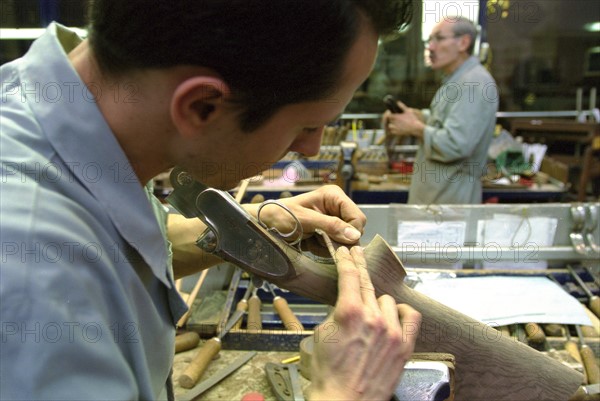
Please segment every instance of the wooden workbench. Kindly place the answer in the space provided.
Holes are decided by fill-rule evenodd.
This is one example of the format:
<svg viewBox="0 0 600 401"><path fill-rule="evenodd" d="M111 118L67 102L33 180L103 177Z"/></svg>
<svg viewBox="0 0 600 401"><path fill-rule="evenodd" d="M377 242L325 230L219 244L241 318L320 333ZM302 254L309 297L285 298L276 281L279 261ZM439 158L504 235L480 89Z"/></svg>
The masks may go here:
<svg viewBox="0 0 600 401"><path fill-rule="evenodd" d="M284 360L299 354L295 352L258 352L255 356L248 362L212 388L195 399L199 401L240 401L245 394L252 392L259 392L263 394L266 401L277 401L270 387L264 369L266 362L279 363ZM185 394L188 390L179 386L178 379L194 356L198 348L175 354L173 377L176 397ZM226 367L229 363L249 351L238 351L222 350L217 359L213 360L200 380L204 380L222 368ZM305 392L310 382L299 375Z"/></svg>

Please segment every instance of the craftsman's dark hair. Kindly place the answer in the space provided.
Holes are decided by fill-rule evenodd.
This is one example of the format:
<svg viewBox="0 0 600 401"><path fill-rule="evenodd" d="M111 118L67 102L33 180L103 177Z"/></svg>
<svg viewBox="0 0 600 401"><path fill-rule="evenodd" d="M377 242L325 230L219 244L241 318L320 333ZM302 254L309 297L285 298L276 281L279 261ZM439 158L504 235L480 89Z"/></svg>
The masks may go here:
<svg viewBox="0 0 600 401"><path fill-rule="evenodd" d="M288 104L325 99L336 89L345 59L359 32L360 13L366 16L379 35L391 34L409 22L412 9L411 0L126 0L94 0L90 12L89 40L95 56L103 73L109 76L118 76L130 71L147 68L166 68L178 65L196 65L210 68L220 74L230 87L235 102L243 105L240 123L243 130L250 131L260 126L281 107Z"/></svg>

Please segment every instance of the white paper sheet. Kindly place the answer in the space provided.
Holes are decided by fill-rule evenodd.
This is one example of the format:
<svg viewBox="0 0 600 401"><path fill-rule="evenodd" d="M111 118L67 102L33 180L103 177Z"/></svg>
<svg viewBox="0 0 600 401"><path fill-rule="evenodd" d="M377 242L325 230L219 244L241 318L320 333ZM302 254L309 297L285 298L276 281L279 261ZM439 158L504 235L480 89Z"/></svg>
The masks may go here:
<svg viewBox="0 0 600 401"><path fill-rule="evenodd" d="M518 277L490 276L488 277L474 277L446 278L434 280L426 280L415 287L416 290L443 304L491 326L498 326L521 323L546 323L592 325L590 320L579 301L566 292L559 285L544 277Z"/></svg>
<svg viewBox="0 0 600 401"><path fill-rule="evenodd" d="M435 261L425 261L426 255L437 252L441 255L447 249L461 248L465 242L466 225L466 221L451 221L443 222L419 221L401 221L398 223L397 236L397 246L404 251L408 251L412 256L416 252L421 254L421 262L416 260L404 261L407 267L412 268L433 268L456 269L462 269L463 263L455 260L449 261L442 257Z"/></svg>
<svg viewBox="0 0 600 401"><path fill-rule="evenodd" d="M430 248L442 246L449 244L455 244L459 246L463 245L465 237L466 226L466 222L462 221L451 221L438 223L426 221L401 221L398 225L398 238L397 242L399 247L403 244L417 244L421 247Z"/></svg>
<svg viewBox="0 0 600 401"><path fill-rule="evenodd" d="M541 270L547 268L547 261L534 259L530 257L533 251L539 247L551 246L553 244L558 222L557 218L541 217L526 217L508 214L494 214L492 219L478 221L478 232L477 241L487 246L491 244L501 247L522 248L523 260L505 261L483 260L483 269L514 269Z"/></svg>

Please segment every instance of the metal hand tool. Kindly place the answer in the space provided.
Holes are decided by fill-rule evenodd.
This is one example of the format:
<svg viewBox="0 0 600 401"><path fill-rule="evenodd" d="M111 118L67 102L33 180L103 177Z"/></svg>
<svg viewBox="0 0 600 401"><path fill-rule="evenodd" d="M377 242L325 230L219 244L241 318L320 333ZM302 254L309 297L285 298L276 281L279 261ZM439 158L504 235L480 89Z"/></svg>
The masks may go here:
<svg viewBox="0 0 600 401"><path fill-rule="evenodd" d="M383 101L387 109L389 110L393 113L403 113L403 110L398 106L397 101L393 96L388 94L383 99Z"/></svg>
<svg viewBox="0 0 600 401"><path fill-rule="evenodd" d="M600 383L600 369L596 360L593 350L587 345L585 343L583 339L584 337L579 326L577 325L574 327L576 328L580 343L580 353L586 373L587 379L588 384L596 384Z"/></svg>
<svg viewBox="0 0 600 401"><path fill-rule="evenodd" d="M302 389L300 383L300 378L297 365L291 364L288 367L288 371L290 378L294 399L294 401L304 401Z"/></svg>
<svg viewBox="0 0 600 401"><path fill-rule="evenodd" d="M270 385L278 401L304 401L303 393L301 389L299 376L297 366L293 364L278 364L269 362L265 366L265 371Z"/></svg>
<svg viewBox="0 0 600 401"><path fill-rule="evenodd" d="M567 265L567 268L570 273L577 282L579 286L583 289L588 298L588 305L590 310L598 317L600 317L600 297L594 295L580 277L574 270L571 266Z"/></svg>
<svg viewBox="0 0 600 401"><path fill-rule="evenodd" d="M587 384L587 376L581 355L579 349L578 345L571 337L568 327L567 326L566 334L567 340L564 345L564 349L568 352L571 357L581 364L583 369L583 373L582 384Z"/></svg>
<svg viewBox="0 0 600 401"><path fill-rule="evenodd" d="M393 401L443 401L450 397L451 393L450 378L450 374L448 366L442 362L432 361L410 361L406 363L401 381L394 393Z"/></svg>
<svg viewBox="0 0 600 401"><path fill-rule="evenodd" d="M599 287L600 287L600 273L598 270L598 266L596 266L596 272L589 266L583 266L584 268L593 279L594 283Z"/></svg>
<svg viewBox="0 0 600 401"><path fill-rule="evenodd" d="M183 387L188 389L194 387L198 380L202 375L211 361L221 350L221 340L223 337L243 315L244 311L237 310L232 315L223 329L217 336L205 342L199 350L190 364L179 378L179 384Z"/></svg>
<svg viewBox="0 0 600 401"><path fill-rule="evenodd" d="M242 355L236 359L226 367L217 372L208 379L200 383L182 396L177 398L177 401L191 401L209 389L229 375L242 366L255 356L257 352L251 351Z"/></svg>

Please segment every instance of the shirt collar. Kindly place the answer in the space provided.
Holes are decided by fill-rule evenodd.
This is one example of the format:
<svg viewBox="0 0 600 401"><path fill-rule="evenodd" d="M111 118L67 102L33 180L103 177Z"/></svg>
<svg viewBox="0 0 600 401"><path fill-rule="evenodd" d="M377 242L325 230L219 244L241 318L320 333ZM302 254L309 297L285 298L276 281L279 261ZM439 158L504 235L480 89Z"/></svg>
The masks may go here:
<svg viewBox="0 0 600 401"><path fill-rule="evenodd" d="M445 83L456 80L462 75L476 65L479 64L479 60L474 56L471 56L465 60L455 71L448 75L443 78L442 82Z"/></svg>
<svg viewBox="0 0 600 401"><path fill-rule="evenodd" d="M32 110L51 144L72 173L105 208L112 222L122 237L138 250L157 278L170 288L170 282L167 277L167 257L166 240L162 234L145 191L123 151L95 102L99 96L116 96L118 93L101 93L99 87L86 87L70 62L67 55L81 40L75 33L56 23L51 23L43 35L35 41L23 59L21 72L23 91ZM36 92L35 99L27 93Z"/></svg>

